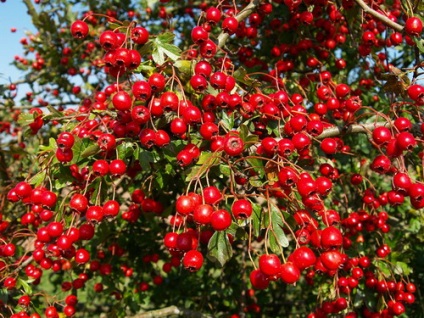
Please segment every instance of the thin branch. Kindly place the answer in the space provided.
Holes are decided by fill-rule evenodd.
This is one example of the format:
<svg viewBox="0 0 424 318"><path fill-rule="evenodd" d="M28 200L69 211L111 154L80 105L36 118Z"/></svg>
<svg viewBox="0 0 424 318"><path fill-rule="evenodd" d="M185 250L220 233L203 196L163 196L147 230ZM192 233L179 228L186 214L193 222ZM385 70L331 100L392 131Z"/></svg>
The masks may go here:
<svg viewBox="0 0 424 318"><path fill-rule="evenodd" d="M252 0L250 3L235 16L235 17L239 23L240 22L247 18L256 8L260 3L260 0ZM223 48L225 44L229 37L229 34L225 32L221 32L221 33L218 37L218 46L219 48Z"/></svg>
<svg viewBox="0 0 424 318"><path fill-rule="evenodd" d="M376 122L378 123L356 124L351 125L347 126L341 126L343 127L338 126L332 127L325 129L319 136L315 137L320 140L325 138L338 136L344 134L362 133L366 133L373 130L378 127L390 127L393 125L389 122Z"/></svg>
<svg viewBox="0 0 424 318"><path fill-rule="evenodd" d="M127 318L151 318L168 317L171 315L178 315L189 318L210 318L211 316L203 314L199 312L194 311L185 309L182 309L176 306L170 306L164 308L147 312L134 315L135 316L127 316Z"/></svg>
<svg viewBox="0 0 424 318"><path fill-rule="evenodd" d="M376 11L370 7L362 0L355 0L355 1L363 10L365 12L371 15L382 22L386 25L390 27L399 32L402 32L404 28L403 26L393 21L386 16Z"/></svg>

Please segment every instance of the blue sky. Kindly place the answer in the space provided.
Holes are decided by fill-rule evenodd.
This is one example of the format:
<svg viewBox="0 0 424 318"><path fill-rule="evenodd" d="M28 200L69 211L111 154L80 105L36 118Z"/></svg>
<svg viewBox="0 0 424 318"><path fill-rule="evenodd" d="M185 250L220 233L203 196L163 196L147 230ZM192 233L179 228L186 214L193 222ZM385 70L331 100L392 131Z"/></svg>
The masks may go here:
<svg viewBox="0 0 424 318"><path fill-rule="evenodd" d="M21 45L19 42L22 37L25 37L25 31L32 30L32 25L30 17L26 13L26 8L24 4L21 0L6 0L6 3L0 3L0 39L2 43L0 46L0 84L4 84L9 82L8 78L10 78L14 81L18 80L22 74L16 68L10 65L13 60L15 55L22 55L23 50ZM14 34L9 30L14 26L17 30Z"/></svg>

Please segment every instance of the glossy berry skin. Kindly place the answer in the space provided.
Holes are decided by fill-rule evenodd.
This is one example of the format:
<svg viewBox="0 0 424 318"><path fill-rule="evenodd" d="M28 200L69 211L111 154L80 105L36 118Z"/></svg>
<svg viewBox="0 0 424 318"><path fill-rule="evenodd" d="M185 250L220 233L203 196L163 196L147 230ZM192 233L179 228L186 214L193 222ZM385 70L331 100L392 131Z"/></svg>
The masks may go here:
<svg viewBox="0 0 424 318"><path fill-rule="evenodd" d="M280 277L282 281L288 284L292 284L298 281L300 278L301 273L299 269L295 264L291 262L287 262L287 263L281 265L280 270Z"/></svg>
<svg viewBox="0 0 424 318"><path fill-rule="evenodd" d="M321 245L324 249L337 248L342 246L343 242L343 236L339 229L333 226L330 226L322 230L321 235Z"/></svg>
<svg viewBox="0 0 424 318"><path fill-rule="evenodd" d="M264 254L260 256L259 261L259 267L261 271L262 272L266 275L271 276L278 275L280 272L281 262L279 258L276 254Z"/></svg>
<svg viewBox="0 0 424 318"><path fill-rule="evenodd" d="M211 219L210 223L213 229L217 231L222 231L226 229L231 225L232 221L231 215L225 210L221 209L216 211L211 215Z"/></svg>
<svg viewBox="0 0 424 318"><path fill-rule="evenodd" d="M218 204L223 198L222 194L220 190L214 186L204 187L202 194L205 203L212 205Z"/></svg>
<svg viewBox="0 0 424 318"><path fill-rule="evenodd" d="M189 250L184 256L182 260L183 265L185 269L189 270L191 272L195 272L197 271L202 267L204 259L202 253L196 250Z"/></svg>
<svg viewBox="0 0 424 318"><path fill-rule="evenodd" d="M411 35L416 36L420 36L423 30L423 24L420 18L416 17L411 17L407 19L405 23L405 32Z"/></svg>
<svg viewBox="0 0 424 318"><path fill-rule="evenodd" d="M123 111L130 110L132 105L132 99L130 95L127 92L123 91L119 91L114 95L112 99L112 103L116 110L121 111Z"/></svg>
<svg viewBox="0 0 424 318"><path fill-rule="evenodd" d="M149 34L148 30L143 27L139 26L136 27L135 27L131 30L131 34L130 36L132 41L137 44L141 45L146 44L149 38Z"/></svg>
<svg viewBox="0 0 424 318"><path fill-rule="evenodd" d="M244 144L242 140L239 136L235 135L230 135L226 137L224 144L224 150L228 155L233 156L237 156L241 154L243 152L244 148Z"/></svg>
<svg viewBox="0 0 424 318"><path fill-rule="evenodd" d="M259 269L254 269L250 274L249 278L252 285L255 289L261 290L266 289L269 285L269 281L267 275L266 275Z"/></svg>
<svg viewBox="0 0 424 318"><path fill-rule="evenodd" d="M335 154L337 151L337 143L335 139L331 138L327 138L323 139L320 146L322 151L326 154Z"/></svg>
<svg viewBox="0 0 424 318"><path fill-rule="evenodd" d="M109 165L107 161L102 159L98 159L100 160L96 160L93 164L92 169L95 175L102 176L104 176L108 174L109 172Z"/></svg>
<svg viewBox="0 0 424 318"><path fill-rule="evenodd" d="M127 167L124 161L120 159L114 159L116 160L112 160L109 164L109 170L111 175L115 177L117 177L121 176L126 173Z"/></svg>
<svg viewBox="0 0 424 318"><path fill-rule="evenodd" d="M208 40L209 39L209 35L207 31L202 27L201 26L197 26L192 29L191 34L192 41L197 44L201 44Z"/></svg>
<svg viewBox="0 0 424 318"><path fill-rule="evenodd" d="M253 210L252 205L250 201L245 199L241 199L234 201L234 202L231 208L232 213L236 219L244 219L249 218L252 214Z"/></svg>
<svg viewBox="0 0 424 318"><path fill-rule="evenodd" d="M90 259L90 255L88 251L86 249L82 248L80 249L78 249L75 253L75 262L79 264L83 264L87 263Z"/></svg>
<svg viewBox="0 0 424 318"><path fill-rule="evenodd" d="M74 194L71 198L69 205L71 209L80 213L81 213L85 212L88 206L88 200L84 195L80 194L76 193L78 194Z"/></svg>
<svg viewBox="0 0 424 318"><path fill-rule="evenodd" d="M88 25L84 21L78 20L77 20L73 22L70 29L72 36L77 39L81 39L85 38L88 34L89 33L89 29Z"/></svg>
<svg viewBox="0 0 424 318"><path fill-rule="evenodd" d="M293 262L302 272L302 270L314 265L316 263L317 259L313 251L309 248L305 246L303 246L294 250L290 256L288 257L288 261Z"/></svg>
<svg viewBox="0 0 424 318"><path fill-rule="evenodd" d="M71 133L67 132L63 132L61 133L60 133L56 141L59 148L66 149L64 148L70 149L74 145L74 141L75 141L74 137Z"/></svg>
<svg viewBox="0 0 424 318"><path fill-rule="evenodd" d="M214 210L212 206L208 204L200 204L194 208L193 215L193 219L196 223L204 225L209 224L211 221L212 215L214 212Z"/></svg>

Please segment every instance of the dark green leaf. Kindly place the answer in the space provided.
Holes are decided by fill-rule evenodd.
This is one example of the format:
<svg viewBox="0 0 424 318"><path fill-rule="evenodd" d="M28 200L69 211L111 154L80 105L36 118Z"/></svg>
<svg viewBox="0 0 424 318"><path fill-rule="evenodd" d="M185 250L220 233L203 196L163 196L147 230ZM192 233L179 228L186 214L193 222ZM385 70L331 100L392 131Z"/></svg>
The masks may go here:
<svg viewBox="0 0 424 318"><path fill-rule="evenodd" d="M253 212L251 218L252 216L253 234L257 237L258 237L262 228L261 226L262 217L262 213L263 209L259 204L253 203L252 204Z"/></svg>
<svg viewBox="0 0 424 318"><path fill-rule="evenodd" d="M141 166L144 171L151 171L151 163L155 162L154 161L154 158L151 152L148 151L143 149L140 149L139 156L139 161Z"/></svg>
<svg viewBox="0 0 424 318"><path fill-rule="evenodd" d="M255 158L249 157L245 159L246 161L254 170L258 174L260 178L263 178L265 174L263 162L262 160Z"/></svg>
<svg viewBox="0 0 424 318"><path fill-rule="evenodd" d="M229 166L225 164L220 164L219 167L220 172L225 176L229 177L231 174L231 170Z"/></svg>
<svg viewBox="0 0 424 318"><path fill-rule="evenodd" d="M224 266L227 261L231 258L233 251L227 235L226 231L216 231L212 236L208 244L208 252L207 257L213 262L218 263L221 267Z"/></svg>

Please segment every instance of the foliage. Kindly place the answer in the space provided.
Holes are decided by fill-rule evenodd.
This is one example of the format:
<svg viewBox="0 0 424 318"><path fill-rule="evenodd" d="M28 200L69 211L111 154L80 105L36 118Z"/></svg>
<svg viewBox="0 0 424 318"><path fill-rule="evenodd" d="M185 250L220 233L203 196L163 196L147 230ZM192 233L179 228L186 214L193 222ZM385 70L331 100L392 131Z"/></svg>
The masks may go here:
<svg viewBox="0 0 424 318"><path fill-rule="evenodd" d="M424 217L423 142L422 108L424 104L422 21L422 1L304 0L264 1L121 1L23 0L37 32L21 39L24 52L12 62L24 75L24 81L1 84L0 117L0 282L1 315L10 317L141 317L180 314L184 316L213 317L369 317L422 317Z"/></svg>

